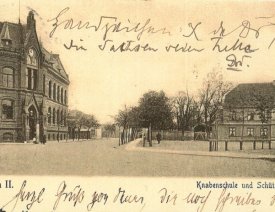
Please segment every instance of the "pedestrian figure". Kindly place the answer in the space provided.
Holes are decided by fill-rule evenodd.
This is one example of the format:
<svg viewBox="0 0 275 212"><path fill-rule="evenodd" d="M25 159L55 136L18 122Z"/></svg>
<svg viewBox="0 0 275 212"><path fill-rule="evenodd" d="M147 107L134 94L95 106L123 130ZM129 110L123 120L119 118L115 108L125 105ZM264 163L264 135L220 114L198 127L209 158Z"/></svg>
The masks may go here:
<svg viewBox="0 0 275 212"><path fill-rule="evenodd" d="M34 135L33 139L33 143L37 144L35 143L37 143L36 140L36 135Z"/></svg>
<svg viewBox="0 0 275 212"><path fill-rule="evenodd" d="M44 144L45 146L46 142L46 135L45 134L43 135L42 144Z"/></svg>
<svg viewBox="0 0 275 212"><path fill-rule="evenodd" d="M156 138L158 142L158 144L160 144L161 138L161 134L158 132L156 136Z"/></svg>
<svg viewBox="0 0 275 212"><path fill-rule="evenodd" d="M143 143L143 147L145 147L146 138L146 134L144 132L142 135Z"/></svg>

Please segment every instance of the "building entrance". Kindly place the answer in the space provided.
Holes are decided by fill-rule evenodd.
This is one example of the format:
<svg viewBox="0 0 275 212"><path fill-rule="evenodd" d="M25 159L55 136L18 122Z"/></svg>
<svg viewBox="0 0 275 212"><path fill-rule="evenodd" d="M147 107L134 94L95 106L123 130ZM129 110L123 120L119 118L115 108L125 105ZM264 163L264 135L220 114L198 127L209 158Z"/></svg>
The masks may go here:
<svg viewBox="0 0 275 212"><path fill-rule="evenodd" d="M29 129L30 127L29 135L29 139L31 139L32 140L35 136L36 138L36 132L37 118L37 114L36 110L33 105L29 108L28 113L29 111Z"/></svg>

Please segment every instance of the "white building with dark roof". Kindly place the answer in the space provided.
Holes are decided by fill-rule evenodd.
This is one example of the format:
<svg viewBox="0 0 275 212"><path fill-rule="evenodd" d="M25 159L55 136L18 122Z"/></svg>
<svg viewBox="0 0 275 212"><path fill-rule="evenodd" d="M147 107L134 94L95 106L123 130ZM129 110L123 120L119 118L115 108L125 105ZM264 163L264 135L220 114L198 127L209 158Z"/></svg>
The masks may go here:
<svg viewBox="0 0 275 212"><path fill-rule="evenodd" d="M218 123L218 137L221 141L223 139L228 141L233 140L237 141L240 140L248 141L261 140L266 140L270 141L275 139L275 81L271 82L265 83L247 83L239 84L228 93L225 98L222 111L221 111Z"/></svg>

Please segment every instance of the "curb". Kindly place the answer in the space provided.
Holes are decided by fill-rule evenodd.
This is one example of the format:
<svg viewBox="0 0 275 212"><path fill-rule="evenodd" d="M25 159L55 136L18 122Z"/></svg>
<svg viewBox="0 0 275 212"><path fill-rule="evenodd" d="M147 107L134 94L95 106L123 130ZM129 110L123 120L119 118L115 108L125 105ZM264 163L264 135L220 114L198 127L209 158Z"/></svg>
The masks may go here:
<svg viewBox="0 0 275 212"><path fill-rule="evenodd" d="M231 152L226 153L222 152L212 152L192 151L181 151L169 150L155 149L148 147L138 147L137 145L139 144L140 140L141 139L137 139L133 141L127 144L126 143L125 149L128 151L142 151L153 152L171 154L187 155L192 156L202 156L215 157L219 157L248 159L252 159L275 160L275 155L265 155L261 154L245 153L237 153Z"/></svg>

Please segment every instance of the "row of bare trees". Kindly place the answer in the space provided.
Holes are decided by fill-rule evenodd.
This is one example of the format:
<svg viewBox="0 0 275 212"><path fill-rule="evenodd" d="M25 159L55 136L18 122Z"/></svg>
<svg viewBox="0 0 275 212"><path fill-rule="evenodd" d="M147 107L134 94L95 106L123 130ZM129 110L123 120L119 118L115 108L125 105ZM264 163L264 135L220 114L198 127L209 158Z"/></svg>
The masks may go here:
<svg viewBox="0 0 275 212"><path fill-rule="evenodd" d="M211 127L219 117L219 112L224 100L225 95L232 89L233 85L229 82L224 80L221 72L216 70L211 71L213 72L208 73L206 77L203 82L202 87L198 91L197 95L190 95L188 91L179 91L177 95L171 98L172 108L173 108L172 112L176 118L176 123L177 129L182 131L183 136L185 130L189 130L193 127L200 124L204 124L208 136L209 136Z"/></svg>
<svg viewBox="0 0 275 212"><path fill-rule="evenodd" d="M190 130L195 126L199 124L204 124L208 135L211 127L217 118L219 110L222 105L225 96L232 88L232 83L225 81L221 72L217 70L213 70L212 72L208 73L196 95L190 94L188 90L184 91L179 91L176 96L169 97L162 91L159 92L155 91L150 91L144 94L139 100L138 106L134 107L126 107L122 110L120 110L115 118L116 123L125 130L131 126L147 128L151 126L153 130L176 129L181 131L183 136L186 130Z"/></svg>

